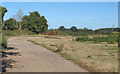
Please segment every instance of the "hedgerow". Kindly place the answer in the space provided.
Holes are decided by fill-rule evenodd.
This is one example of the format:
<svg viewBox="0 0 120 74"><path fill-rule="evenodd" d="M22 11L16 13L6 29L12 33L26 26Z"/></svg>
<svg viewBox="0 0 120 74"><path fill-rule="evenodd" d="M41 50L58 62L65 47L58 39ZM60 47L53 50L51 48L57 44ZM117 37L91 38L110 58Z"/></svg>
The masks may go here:
<svg viewBox="0 0 120 74"><path fill-rule="evenodd" d="M94 43L107 42L111 44L118 43L119 42L118 35L112 34L110 35L109 35L106 37L99 37L89 38L88 36L84 37L78 37L74 40L78 41L82 41L80 42L87 41L93 41Z"/></svg>

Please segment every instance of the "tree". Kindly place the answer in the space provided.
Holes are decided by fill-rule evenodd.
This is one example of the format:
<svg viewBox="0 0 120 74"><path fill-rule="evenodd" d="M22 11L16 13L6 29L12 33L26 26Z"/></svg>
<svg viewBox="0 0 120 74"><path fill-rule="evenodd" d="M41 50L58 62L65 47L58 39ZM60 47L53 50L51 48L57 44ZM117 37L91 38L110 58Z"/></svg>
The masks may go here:
<svg viewBox="0 0 120 74"><path fill-rule="evenodd" d="M17 21L13 18L9 18L11 19L6 20L4 24L4 29L7 30L13 30L17 29L17 24L16 23Z"/></svg>
<svg viewBox="0 0 120 74"><path fill-rule="evenodd" d="M7 9L1 6L0 7L0 20L2 23L3 21L3 18L4 16L7 11ZM2 21L1 21L1 20L2 20Z"/></svg>
<svg viewBox="0 0 120 74"><path fill-rule="evenodd" d="M77 32L77 28L74 26L73 26L69 29L73 32Z"/></svg>
<svg viewBox="0 0 120 74"><path fill-rule="evenodd" d="M32 12L31 11L29 16L24 16L22 20L23 20L23 28L25 28L32 32L34 32L38 34L38 33L42 33L47 30L48 26L47 21L44 16L41 17L39 13L36 11Z"/></svg>
<svg viewBox="0 0 120 74"><path fill-rule="evenodd" d="M15 14L13 18L15 18L16 19L18 23L17 22L18 25L18 29L21 30L22 28L23 23L22 20L24 15L22 9L19 9L16 15Z"/></svg>
<svg viewBox="0 0 120 74"><path fill-rule="evenodd" d="M65 27L64 26L60 26L58 29L58 30L63 31L65 30Z"/></svg>

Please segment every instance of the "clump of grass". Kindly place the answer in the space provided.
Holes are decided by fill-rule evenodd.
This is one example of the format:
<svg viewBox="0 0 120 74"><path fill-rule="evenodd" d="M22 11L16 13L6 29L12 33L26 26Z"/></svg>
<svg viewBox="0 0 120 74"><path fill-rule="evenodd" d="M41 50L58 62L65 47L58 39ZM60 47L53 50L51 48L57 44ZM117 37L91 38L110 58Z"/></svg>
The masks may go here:
<svg viewBox="0 0 120 74"><path fill-rule="evenodd" d="M63 54L59 54L67 60L70 60L74 59L70 56L64 53L61 53Z"/></svg>
<svg viewBox="0 0 120 74"><path fill-rule="evenodd" d="M64 48L64 44L56 44L56 52L62 52Z"/></svg>
<svg viewBox="0 0 120 74"><path fill-rule="evenodd" d="M93 57L89 55L88 57L87 55L87 58L91 58Z"/></svg>
<svg viewBox="0 0 120 74"><path fill-rule="evenodd" d="M77 52L77 50L73 49L72 48L72 52Z"/></svg>

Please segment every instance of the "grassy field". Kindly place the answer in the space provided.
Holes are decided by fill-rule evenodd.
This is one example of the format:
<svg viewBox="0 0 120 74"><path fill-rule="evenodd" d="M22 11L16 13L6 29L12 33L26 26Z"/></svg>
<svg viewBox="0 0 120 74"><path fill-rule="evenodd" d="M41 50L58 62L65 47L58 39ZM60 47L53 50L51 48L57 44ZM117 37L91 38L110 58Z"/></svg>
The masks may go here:
<svg viewBox="0 0 120 74"><path fill-rule="evenodd" d="M74 63L79 65L81 67L89 71L94 72L118 72L118 47L117 49L118 45L116 44L111 44L103 43L97 44L99 43L95 44L90 42L81 42L73 41L74 37L53 37L45 36L47 37L41 36L39 37L32 38L28 41L34 42L32 43L37 44L45 47L50 50L59 54L63 57L64 57L68 60L70 60L74 62Z"/></svg>

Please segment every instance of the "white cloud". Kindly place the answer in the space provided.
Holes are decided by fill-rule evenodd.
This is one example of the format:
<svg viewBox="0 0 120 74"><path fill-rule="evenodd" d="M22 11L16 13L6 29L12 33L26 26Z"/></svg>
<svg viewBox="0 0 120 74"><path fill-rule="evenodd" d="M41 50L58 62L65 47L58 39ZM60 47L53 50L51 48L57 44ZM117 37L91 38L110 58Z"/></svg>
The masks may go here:
<svg viewBox="0 0 120 74"><path fill-rule="evenodd" d="M0 0L3 2L119 2L120 0Z"/></svg>

